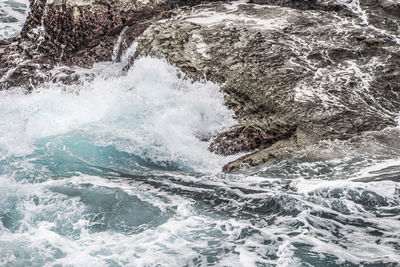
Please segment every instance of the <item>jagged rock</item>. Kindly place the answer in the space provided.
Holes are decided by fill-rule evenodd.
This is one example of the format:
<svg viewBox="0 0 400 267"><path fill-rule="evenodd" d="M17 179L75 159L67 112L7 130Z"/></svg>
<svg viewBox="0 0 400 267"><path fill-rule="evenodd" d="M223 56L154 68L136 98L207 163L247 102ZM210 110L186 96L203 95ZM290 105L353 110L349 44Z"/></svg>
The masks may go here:
<svg viewBox="0 0 400 267"><path fill-rule="evenodd" d="M230 4L214 4L181 11L176 17L154 26L140 38L136 56L152 56L166 58L170 63L179 67L190 77L196 80L205 78L221 84L221 90L226 93L226 102L236 113L239 125L215 137L210 149L222 154L230 154L247 151L252 153L224 166L224 171L234 171L248 165L259 165L279 157L286 157L294 151L322 140L348 139L367 131L372 131L395 125L400 109L400 60L398 34L399 13L385 12L385 1L367 1L357 13L338 1L327 1L253 0L259 3L276 4L271 6L238 3ZM375 26L382 11L385 15L386 25Z"/></svg>
<svg viewBox="0 0 400 267"><path fill-rule="evenodd" d="M123 28L128 27L133 39L142 33L151 23L151 19L159 16L165 8L164 0L137 1L110 0L31 0L31 10L20 36L11 43L8 41L0 46L4 51L1 55L0 72L0 89L6 89L10 87L22 86L31 90L35 85L52 79L49 71L57 64L71 66L90 67L93 63L110 60L113 52L113 46Z"/></svg>
<svg viewBox="0 0 400 267"><path fill-rule="evenodd" d="M28 90L45 81L53 80L54 76L50 71L57 65L91 67L95 62L111 61L113 53L113 47L122 31L125 35L123 49L127 47L154 22L161 19L170 17L172 8L178 4L193 5L201 2L201 0L180 1L176 3L171 3L167 0L40 0L30 0L30 13L19 37L11 40L0 41L0 90L12 87L23 87Z"/></svg>
<svg viewBox="0 0 400 267"><path fill-rule="evenodd" d="M240 152L253 152L223 167L225 171L234 171L243 167L263 164L271 160L288 156L299 149L326 139L348 139L367 131L378 130L395 125L400 106L400 62L399 47L400 3L393 0L308 0L249 0L253 3L215 4L171 11L172 8L185 5L192 6L199 4L202 0L170 0L138 1L116 0L31 0L31 12L19 37L8 40L0 41L0 90L20 86L28 90L40 83L51 81L73 83L81 80L70 66L90 67L93 63L120 59L123 51L151 25L156 24L140 39L136 57L148 55L165 58L171 63L179 67L190 77L197 80L208 79L221 84L221 88L226 94L226 102L236 113L238 125L229 130L214 137L210 149L221 154L234 154ZM155 24L160 19L168 20Z"/></svg>

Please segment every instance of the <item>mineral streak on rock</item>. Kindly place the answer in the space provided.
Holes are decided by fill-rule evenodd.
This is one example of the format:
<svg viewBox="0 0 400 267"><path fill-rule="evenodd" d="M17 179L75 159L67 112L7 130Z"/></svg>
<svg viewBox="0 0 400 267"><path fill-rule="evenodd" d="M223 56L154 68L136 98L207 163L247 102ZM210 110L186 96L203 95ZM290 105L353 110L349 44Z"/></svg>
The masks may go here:
<svg viewBox="0 0 400 267"><path fill-rule="evenodd" d="M254 152L225 166L224 171L235 171L244 166L260 165L272 159L285 157L302 147L327 139L349 139L363 132L377 130L396 125L396 118L400 109L400 55L393 24L399 22L399 17L389 12L387 17L392 23L386 28L375 26L377 21L366 24L364 18L347 7L349 3L328 1L273 1L263 0L256 3L277 4L273 6L246 4L214 4L183 11L175 18L153 27L140 38L136 56L147 55L166 58L170 63L179 67L190 77L197 80L205 78L221 84L221 88L226 94L226 102L236 113L239 124L214 138L211 149L221 154L233 154L239 152ZM385 12L384 6L375 5L366 13Z"/></svg>

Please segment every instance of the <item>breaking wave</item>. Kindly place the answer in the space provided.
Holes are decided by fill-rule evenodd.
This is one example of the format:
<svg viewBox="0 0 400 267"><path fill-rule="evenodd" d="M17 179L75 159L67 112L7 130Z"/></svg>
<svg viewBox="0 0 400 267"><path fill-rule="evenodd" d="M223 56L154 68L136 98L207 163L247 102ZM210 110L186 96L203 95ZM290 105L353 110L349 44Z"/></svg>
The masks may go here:
<svg viewBox="0 0 400 267"><path fill-rule="evenodd" d="M289 159L236 174L221 174L221 167L238 156L225 157L212 154L208 149L211 136L235 124L232 111L224 107L224 96L217 85L210 82L192 82L176 69L160 59L142 58L125 74L119 62L98 63L90 70L76 70L79 75L94 77L76 85L45 84L26 95L23 88L0 92L0 266L11 266L244 266L396 266L400 260L400 128L387 129L370 137L362 149L356 149L345 142L333 141L310 148ZM26 13L13 10L26 2L10 0L0 4L0 12L6 9L22 22ZM1 24L1 39L17 34L19 28L9 28ZM120 59L125 62L135 49L134 43ZM117 58L118 42L113 59ZM7 23L1 16L0 23Z"/></svg>

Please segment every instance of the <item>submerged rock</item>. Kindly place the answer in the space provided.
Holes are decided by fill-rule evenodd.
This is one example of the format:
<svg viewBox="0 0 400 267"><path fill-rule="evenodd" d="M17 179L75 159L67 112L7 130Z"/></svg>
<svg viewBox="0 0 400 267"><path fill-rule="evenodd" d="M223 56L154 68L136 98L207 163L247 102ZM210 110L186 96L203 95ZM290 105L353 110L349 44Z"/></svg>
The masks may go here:
<svg viewBox="0 0 400 267"><path fill-rule="evenodd" d="M397 124L396 120L400 110L400 63L398 27L392 28L399 20L399 13L385 13L386 26L376 26L378 15L385 11L384 0L381 5L371 5L366 12L360 6L359 14L338 1L306 1L302 4L297 1L275 1L263 0L256 3L278 4L273 6L237 3L231 4L214 4L181 11L176 17L158 24L150 29L140 38L136 56L152 56L165 58L172 64L177 66L193 79L207 79L221 84L221 90L226 93L226 103L237 113L238 125L214 138L211 149L221 154L232 154L240 152L253 152L225 166L224 171L235 171L244 166L260 165L273 159L285 157L299 149L322 140L348 139L366 131L380 130ZM374 22L369 23L370 16Z"/></svg>

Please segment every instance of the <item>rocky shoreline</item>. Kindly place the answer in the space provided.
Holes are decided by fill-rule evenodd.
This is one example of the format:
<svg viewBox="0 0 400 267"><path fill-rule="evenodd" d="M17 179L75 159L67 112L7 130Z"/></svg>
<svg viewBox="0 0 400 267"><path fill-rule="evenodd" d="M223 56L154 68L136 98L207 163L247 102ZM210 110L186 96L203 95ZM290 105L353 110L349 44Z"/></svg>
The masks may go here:
<svg viewBox="0 0 400 267"><path fill-rule="evenodd" d="M250 153L225 166L223 171L230 172L251 166L259 166L272 160L285 158L299 150L323 140L348 140L370 131L377 131L397 125L400 105L400 3L392 0L341 1L325 0L296 1L286 0L254 0L249 3L235 2L231 3L219 2L205 4L201 1L166 1L80 0L31 0L31 12L19 37L11 40L0 41L0 90L18 86L33 89L37 84L52 81L60 74L49 71L58 65L88 67L97 62L117 60L121 53L139 37L137 50L126 70L138 57L149 56L163 58L180 69L192 80L208 79L219 84L226 95L226 104L235 111L238 125L213 137L210 149L220 154L229 155L244 152ZM63 82L70 83L80 80L73 75L73 70L64 69ZM119 38L121 43L116 52L112 49Z"/></svg>
<svg viewBox="0 0 400 267"><path fill-rule="evenodd" d="M136 1L114 0L30 0L30 6L31 10L19 37L8 40L0 40L0 91L13 87L22 87L31 90L36 86L44 82L55 81L60 82L70 83L75 82L78 78L72 74L74 70L63 70L66 75L62 75L58 72L51 73L55 66L64 66L68 67L75 66L86 68L90 68L94 63L112 60L114 45L124 31L124 44L121 49L125 49L152 24L159 20L171 17L175 13L171 10L177 5L163 0ZM188 0L181 3L187 5L194 5L208 1Z"/></svg>

